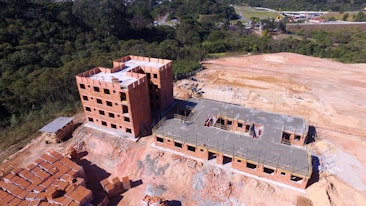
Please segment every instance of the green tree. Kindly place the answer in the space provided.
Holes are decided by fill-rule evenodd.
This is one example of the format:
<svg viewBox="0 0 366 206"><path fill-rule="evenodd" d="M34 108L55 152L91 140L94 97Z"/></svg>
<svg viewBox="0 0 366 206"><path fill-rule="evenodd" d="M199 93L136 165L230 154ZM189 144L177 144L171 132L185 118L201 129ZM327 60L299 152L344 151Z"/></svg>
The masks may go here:
<svg viewBox="0 0 366 206"><path fill-rule="evenodd" d="M99 34L105 36L112 34L122 37L126 35L129 27L129 23L127 21L127 15L126 8L123 1L115 0L101 0L97 1L91 0L75 0L72 8L73 14L80 18L84 22L89 26L95 30Z"/></svg>
<svg viewBox="0 0 366 206"><path fill-rule="evenodd" d="M176 30L176 38L181 44L186 45L192 45L196 44L200 42L200 37L198 31L199 23L193 20L185 20L179 24Z"/></svg>
<svg viewBox="0 0 366 206"><path fill-rule="evenodd" d="M363 11L359 11L355 16L354 21L357 22L362 22L366 21L366 16L364 12Z"/></svg>

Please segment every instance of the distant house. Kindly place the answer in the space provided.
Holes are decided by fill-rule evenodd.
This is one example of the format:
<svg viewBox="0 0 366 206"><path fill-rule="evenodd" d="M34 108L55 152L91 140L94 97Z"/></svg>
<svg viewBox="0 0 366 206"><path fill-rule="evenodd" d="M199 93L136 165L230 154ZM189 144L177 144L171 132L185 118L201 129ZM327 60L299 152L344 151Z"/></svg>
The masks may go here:
<svg viewBox="0 0 366 206"><path fill-rule="evenodd" d="M315 17L310 19L309 18L308 23L317 24L326 22L326 20L322 18L319 17Z"/></svg>
<svg viewBox="0 0 366 206"><path fill-rule="evenodd" d="M46 134L46 143L50 143L61 142L65 137L71 133L74 128L73 119L74 118L68 117L59 117L54 120L40 129L39 131L40 131Z"/></svg>

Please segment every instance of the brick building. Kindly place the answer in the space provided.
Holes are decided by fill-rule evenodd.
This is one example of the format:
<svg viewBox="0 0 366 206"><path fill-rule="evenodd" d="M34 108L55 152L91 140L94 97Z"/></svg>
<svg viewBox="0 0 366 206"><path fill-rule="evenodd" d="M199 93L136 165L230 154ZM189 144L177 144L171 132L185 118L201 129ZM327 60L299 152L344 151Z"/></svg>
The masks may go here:
<svg viewBox="0 0 366 206"><path fill-rule="evenodd" d="M173 103L173 77L172 64L170 60L136 56L129 55L114 61L113 62L113 68L106 68L98 67L77 75L76 80L81 100L87 121L103 126L120 130L136 137L144 133L149 132L152 122L152 114L159 114L167 109Z"/></svg>
<svg viewBox="0 0 366 206"><path fill-rule="evenodd" d="M308 127L305 119L301 118L255 110L231 104L204 99L190 99L190 101L185 101L177 102L176 107L172 109L173 114L169 114L156 125L153 130L156 145L180 152L181 153L205 160L215 161L218 164L228 164L234 169L279 182L299 188L306 188L309 180L312 174L312 167L311 156L305 147L302 147L306 141L308 131Z"/></svg>

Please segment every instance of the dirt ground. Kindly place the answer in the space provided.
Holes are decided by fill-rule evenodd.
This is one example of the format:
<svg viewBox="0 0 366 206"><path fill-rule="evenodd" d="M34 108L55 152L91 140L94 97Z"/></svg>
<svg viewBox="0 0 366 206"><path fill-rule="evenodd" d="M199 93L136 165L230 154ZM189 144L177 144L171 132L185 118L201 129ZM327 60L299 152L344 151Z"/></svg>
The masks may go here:
<svg viewBox="0 0 366 206"><path fill-rule="evenodd" d="M72 138L62 144L45 144L42 135L20 152L0 165L0 172L4 173L13 167L22 167L33 161L48 149L53 149L65 155L69 147L74 147L86 154L83 159L91 162L96 169L112 176L129 176L135 186L117 199L116 205L141 205L141 200L146 192L153 193L170 201L171 205L296 205L305 204L310 200L316 205L366 205L366 157L362 153L366 145L366 79L366 64L343 64L329 60L288 53L253 55L222 58L203 62L205 69L196 75L193 80L182 80L175 83L174 93L177 98L186 98L192 95L190 89L193 84L198 86L199 92L205 98L228 102L262 110L304 117L317 130L317 141L309 145L313 154L319 161L319 181L308 187L304 194L282 187L266 183L233 173L228 170L217 168L205 163L193 162L185 157L151 147L152 137L145 137L136 143L128 140L119 139L83 126L76 129ZM83 122L82 114L78 114L76 120ZM306 198L300 200L299 195Z"/></svg>

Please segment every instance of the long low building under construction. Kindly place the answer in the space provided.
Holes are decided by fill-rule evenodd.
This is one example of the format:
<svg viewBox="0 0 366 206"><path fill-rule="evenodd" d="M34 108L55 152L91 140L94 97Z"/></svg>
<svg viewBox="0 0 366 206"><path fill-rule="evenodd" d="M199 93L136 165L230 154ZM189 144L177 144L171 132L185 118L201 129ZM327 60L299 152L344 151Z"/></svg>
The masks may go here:
<svg viewBox="0 0 366 206"><path fill-rule="evenodd" d="M308 131L308 126L305 119L291 116L266 112L226 103L203 99L191 99L188 101L179 101L173 111L158 123L153 130L156 145L170 149L198 158L205 160L215 161L219 164L231 164L232 168L299 188L306 188L308 180L310 179L312 172L311 156L304 146L303 147Z"/></svg>

